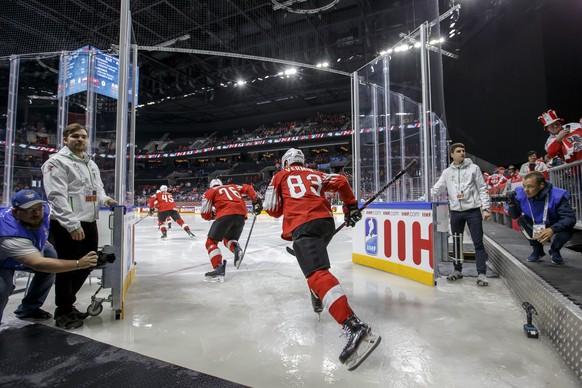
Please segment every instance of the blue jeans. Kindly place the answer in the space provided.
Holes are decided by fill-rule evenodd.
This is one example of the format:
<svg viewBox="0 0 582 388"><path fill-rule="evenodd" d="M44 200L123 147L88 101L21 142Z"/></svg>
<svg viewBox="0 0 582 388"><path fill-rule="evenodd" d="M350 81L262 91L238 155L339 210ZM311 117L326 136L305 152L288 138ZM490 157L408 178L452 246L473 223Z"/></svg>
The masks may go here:
<svg viewBox="0 0 582 388"><path fill-rule="evenodd" d="M573 230L565 230L557 233L553 236L550 249L554 251L558 251L572 238L573 234ZM533 235L533 227L531 219L521 216L517 220L519 226L523 227L526 232L531 236ZM530 245L534 248L534 252L537 250L543 250L543 244L535 240L528 240Z"/></svg>
<svg viewBox="0 0 582 388"><path fill-rule="evenodd" d="M3 312L8 302L9 297L12 293L15 287L13 282L14 276L14 269L8 269L0 268L0 323L2 319Z"/></svg>
<svg viewBox="0 0 582 388"><path fill-rule="evenodd" d="M14 313L17 314L27 313L39 308L43 305L55 280L55 274L39 272L30 270L34 272L34 276L20 305ZM9 297L13 292L15 287L13 282L15 269L0 269L0 322ZM44 257L57 258L56 252L51 244L47 242L44 252Z"/></svg>
<svg viewBox="0 0 582 388"><path fill-rule="evenodd" d="M477 274L486 274L487 270L486 262L487 256L483 242L483 237L482 214L480 208L477 208L464 211L451 211L450 220L451 232L454 234L462 234L467 224L474 245L476 260ZM454 267L455 270L461 272L462 270L462 263L455 262Z"/></svg>
<svg viewBox="0 0 582 388"><path fill-rule="evenodd" d="M55 274L35 271L33 271L34 275L32 280L29 285L25 295L21 303L14 312L16 315L28 313L41 307L45 301L55 280ZM43 256L47 258L58 258L57 253L53 246L47 241L44 251Z"/></svg>

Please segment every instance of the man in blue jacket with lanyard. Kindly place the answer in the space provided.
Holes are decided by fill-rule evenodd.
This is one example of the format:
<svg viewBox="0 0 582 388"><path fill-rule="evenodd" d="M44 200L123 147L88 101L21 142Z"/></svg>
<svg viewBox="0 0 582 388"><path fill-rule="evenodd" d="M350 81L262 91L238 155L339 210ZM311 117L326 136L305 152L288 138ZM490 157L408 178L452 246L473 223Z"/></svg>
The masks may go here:
<svg viewBox="0 0 582 388"><path fill-rule="evenodd" d="M23 301L15 313L19 318L50 319L50 314L40 309L45 300L54 281L54 276L41 276L45 273L54 273L78 270L93 267L97 262L97 256L95 252L91 252L78 260L62 260L54 258L47 258L48 250L54 251L51 244L47 242L49 231L49 216L50 210L48 206L35 191L27 190L21 190L11 197L12 207L3 210L0 214L0 323L2 318L3 311L14 288L13 279L15 270L30 269L38 272L35 276ZM35 279L40 275L39 279L35 283Z"/></svg>
<svg viewBox="0 0 582 388"><path fill-rule="evenodd" d="M525 233L533 250L532 254L526 259L530 262L537 262L544 256L543 243L551 242L549 253L553 264L561 264L565 263L559 251L573 235L573 228L576 223L576 215L570 204L570 192L553 186L551 182L545 180L544 175L538 171L533 171L523 176L523 187L517 187L514 193L509 191L509 213L512 218L517 219L519 225Z"/></svg>

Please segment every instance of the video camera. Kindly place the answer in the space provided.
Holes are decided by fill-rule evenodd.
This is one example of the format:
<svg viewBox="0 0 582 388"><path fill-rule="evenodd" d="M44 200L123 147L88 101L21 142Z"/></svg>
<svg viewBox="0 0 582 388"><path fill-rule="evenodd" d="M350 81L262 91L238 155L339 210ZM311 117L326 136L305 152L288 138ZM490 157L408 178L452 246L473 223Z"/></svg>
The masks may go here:
<svg viewBox="0 0 582 388"><path fill-rule="evenodd" d="M113 263L116 259L115 253L114 252L114 248L110 245L104 245L102 249L98 251L97 252L97 265L100 266L106 265L108 263Z"/></svg>

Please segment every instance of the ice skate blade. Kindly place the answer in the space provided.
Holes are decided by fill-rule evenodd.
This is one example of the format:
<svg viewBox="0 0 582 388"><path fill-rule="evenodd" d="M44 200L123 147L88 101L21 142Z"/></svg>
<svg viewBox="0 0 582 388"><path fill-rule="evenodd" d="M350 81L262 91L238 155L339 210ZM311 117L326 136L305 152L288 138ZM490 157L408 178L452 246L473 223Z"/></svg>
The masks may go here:
<svg viewBox="0 0 582 388"><path fill-rule="evenodd" d="M374 333L370 332L362 341L352 356L346 360L345 364L348 370L352 371L359 367L366 359L372 351L374 351L381 341L381 337Z"/></svg>
<svg viewBox="0 0 582 388"><path fill-rule="evenodd" d="M224 276L220 275L216 275L218 276L207 276L204 278L204 282L213 283L220 283L224 282Z"/></svg>

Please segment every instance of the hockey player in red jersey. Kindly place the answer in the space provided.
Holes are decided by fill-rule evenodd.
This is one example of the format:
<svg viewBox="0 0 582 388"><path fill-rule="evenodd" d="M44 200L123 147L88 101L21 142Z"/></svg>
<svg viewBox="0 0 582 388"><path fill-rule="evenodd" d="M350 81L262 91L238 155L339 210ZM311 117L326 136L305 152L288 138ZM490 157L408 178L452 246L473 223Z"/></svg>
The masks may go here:
<svg viewBox="0 0 582 388"><path fill-rule="evenodd" d="M241 196L245 195L252 200L253 212L258 215L262 210L262 201L257 195L253 187L247 184L240 185L232 184L223 185L221 179L213 179L210 183L209 188L205 193L202 203L201 214L202 218L206 220L215 219L208 233L206 247L212 266L214 270L205 274L207 281L224 281L226 262L223 258L218 244L222 239L223 244L234 254L234 263L236 267L241 257L242 250L238 242L243 230L247 216L247 207Z"/></svg>
<svg viewBox="0 0 582 388"><path fill-rule="evenodd" d="M168 193L168 189L166 185L162 185L156 193L150 197L149 205L150 209L149 214L152 215L156 207L158 208L158 225L161 230L162 234L161 238L166 238L167 236L166 220L169 217L179 224L178 225L182 227L190 237L196 237L191 231L188 225L184 222L176 208L176 206L172 194Z"/></svg>
<svg viewBox="0 0 582 388"><path fill-rule="evenodd" d="M362 218L356 200L346 177L336 174L327 174L304 167L305 160L302 151L291 148L282 157L282 170L273 177L267 189L263 205L266 212L276 218L283 216L283 239L293 241L293 248L300 267L307 280L310 289L314 311L318 313L322 311L324 306L335 320L342 325L348 341L338 359L351 370L356 369L379 344L381 337L373 333L370 327L355 315L348 303L347 297L338 280L330 272L330 261L326 247L335 233L335 224L330 204L325 198L325 193L337 192L344 203L344 219L347 226L353 226Z"/></svg>

